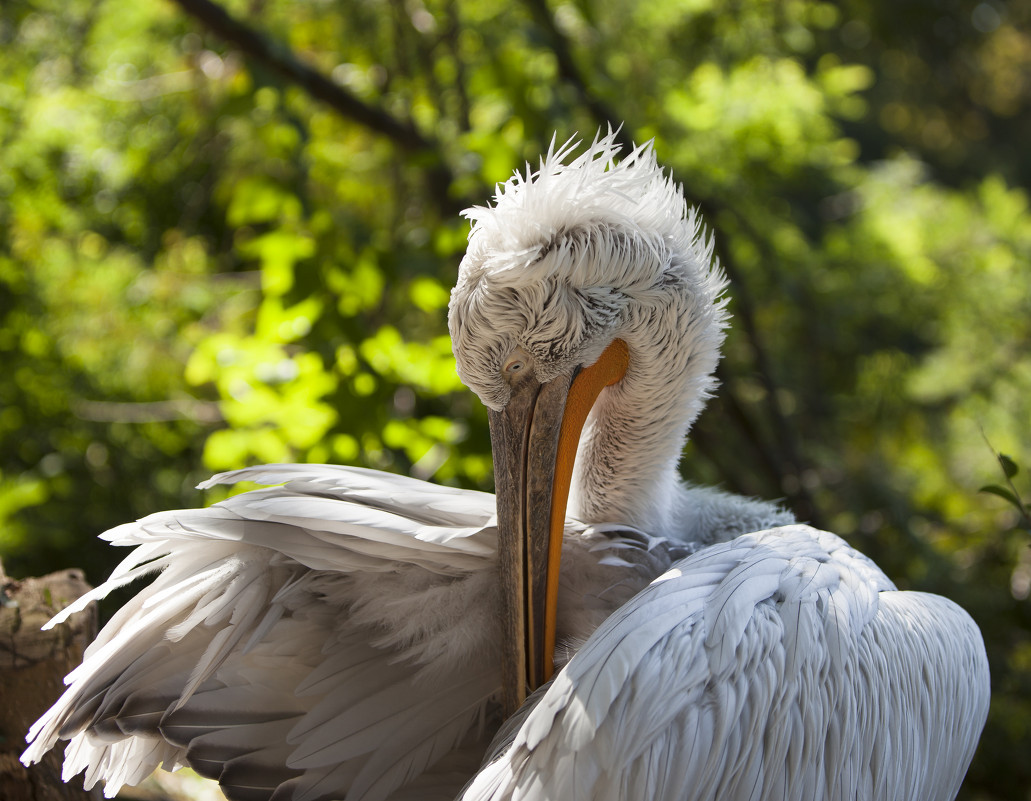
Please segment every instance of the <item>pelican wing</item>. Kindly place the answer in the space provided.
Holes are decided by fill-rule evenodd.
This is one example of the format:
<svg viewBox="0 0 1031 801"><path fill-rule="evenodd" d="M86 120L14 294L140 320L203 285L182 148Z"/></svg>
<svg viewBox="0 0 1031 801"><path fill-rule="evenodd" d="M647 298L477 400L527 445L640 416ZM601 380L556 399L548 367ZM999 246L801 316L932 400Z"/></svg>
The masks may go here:
<svg viewBox="0 0 1031 801"><path fill-rule="evenodd" d="M140 576L157 577L118 612L87 651L83 664L68 677L69 689L29 733L30 746L22 759L35 761L60 738L69 738L65 778L84 770L88 788L102 780L110 797L124 784L136 784L162 763L170 770L184 763L221 782L228 797L243 801L275 799L384 799L403 784L427 788L421 797L452 797L467 775L454 769L499 685L497 645L490 617L496 613L494 496L445 488L374 471L326 466L273 465L216 476L210 483L286 483L234 496L209 508L158 513L103 535L114 544L135 547L108 581L52 622Z"/></svg>
<svg viewBox="0 0 1031 801"><path fill-rule="evenodd" d="M969 762L988 710L987 662L977 627L961 609L940 596L898 591L872 563L835 536L797 525L742 536L700 551L679 562L611 616L585 644L528 713L495 744L493 759L468 786L463 799L622 799L627 798L715 800L846 798L953 799Z"/></svg>

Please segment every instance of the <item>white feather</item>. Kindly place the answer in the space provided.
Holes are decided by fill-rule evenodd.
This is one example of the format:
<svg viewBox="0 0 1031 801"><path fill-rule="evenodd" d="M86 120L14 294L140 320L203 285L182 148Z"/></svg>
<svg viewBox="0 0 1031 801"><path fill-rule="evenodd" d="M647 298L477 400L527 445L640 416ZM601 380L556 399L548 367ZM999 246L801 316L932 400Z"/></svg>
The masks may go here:
<svg viewBox="0 0 1031 801"><path fill-rule="evenodd" d="M610 617L577 653L501 750L501 756L474 779L463 799L696 799L952 799L972 755L987 708L986 662L976 626L960 608L937 596L898 592L869 562L832 535L795 526L742 536L686 558Z"/></svg>
<svg viewBox="0 0 1031 801"><path fill-rule="evenodd" d="M499 186L494 207L470 209L470 244L451 298L449 319L460 376L493 410L505 407L510 391L500 365L518 347L541 382L594 362L615 337L627 342L631 360L623 381L603 391L584 429L573 479L559 585L557 675L500 729L487 763L461 794L464 799L735 801L953 799L988 712L988 672L981 636L968 616L944 598L898 591L871 562L835 536L801 526L774 505L680 483L676 469L686 434L711 392L727 319L724 279L697 216L645 144L618 160L612 132L575 157L576 142L552 147L540 166ZM107 581L54 621L148 573L154 580L114 616L88 651L64 695L32 728L23 761L36 761L60 738L69 738L64 776L84 772L87 788L102 780L109 796L155 769L189 763L240 801L427 801L457 794L498 724L500 593L494 497L357 468L274 464L215 476L203 486L249 481L282 485L233 496L210 508L155 514L102 535L114 545L135 548Z"/></svg>

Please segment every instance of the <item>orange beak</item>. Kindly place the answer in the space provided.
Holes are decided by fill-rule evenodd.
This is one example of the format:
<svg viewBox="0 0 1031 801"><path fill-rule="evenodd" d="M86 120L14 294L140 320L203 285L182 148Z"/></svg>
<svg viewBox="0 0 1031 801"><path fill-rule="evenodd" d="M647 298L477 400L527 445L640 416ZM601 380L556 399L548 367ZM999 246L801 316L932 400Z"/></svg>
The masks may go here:
<svg viewBox="0 0 1031 801"><path fill-rule="evenodd" d="M506 715L513 713L533 690L550 679L553 673L559 570L566 508L577 449L584 424L602 389L623 379L629 363L629 349L623 340L614 340L593 365L578 368L543 385L530 376L520 381L504 410L489 413L494 458L499 537L499 565L504 603L502 680Z"/></svg>

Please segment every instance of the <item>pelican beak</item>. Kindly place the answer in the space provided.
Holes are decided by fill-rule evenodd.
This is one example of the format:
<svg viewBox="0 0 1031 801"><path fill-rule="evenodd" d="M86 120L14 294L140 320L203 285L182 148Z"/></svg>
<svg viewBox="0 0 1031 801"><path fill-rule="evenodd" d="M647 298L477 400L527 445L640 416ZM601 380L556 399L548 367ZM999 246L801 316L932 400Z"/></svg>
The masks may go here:
<svg viewBox="0 0 1031 801"><path fill-rule="evenodd" d="M504 603L502 675L506 716L514 712L531 692L552 677L559 570L566 507L577 448L584 423L602 389L621 380L630 361L626 342L614 339L595 364L568 372L544 384L527 375L514 386L510 401L503 410L489 413L495 475L499 538L499 565Z"/></svg>

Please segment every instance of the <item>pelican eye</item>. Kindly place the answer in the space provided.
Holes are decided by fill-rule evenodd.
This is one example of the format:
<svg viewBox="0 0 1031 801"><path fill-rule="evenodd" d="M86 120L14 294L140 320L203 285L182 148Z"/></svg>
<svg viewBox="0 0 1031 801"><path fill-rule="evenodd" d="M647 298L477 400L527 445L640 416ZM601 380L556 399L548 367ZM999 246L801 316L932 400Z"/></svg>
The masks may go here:
<svg viewBox="0 0 1031 801"><path fill-rule="evenodd" d="M529 370L531 363L531 359L528 353L521 348L518 348L510 353L506 360L503 362L501 371L503 379L510 381L520 378Z"/></svg>

